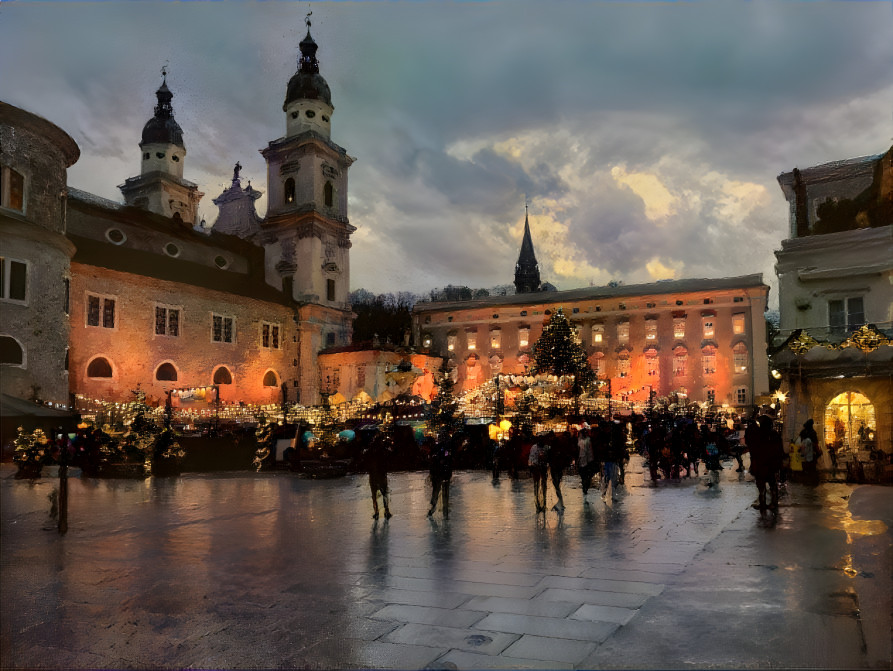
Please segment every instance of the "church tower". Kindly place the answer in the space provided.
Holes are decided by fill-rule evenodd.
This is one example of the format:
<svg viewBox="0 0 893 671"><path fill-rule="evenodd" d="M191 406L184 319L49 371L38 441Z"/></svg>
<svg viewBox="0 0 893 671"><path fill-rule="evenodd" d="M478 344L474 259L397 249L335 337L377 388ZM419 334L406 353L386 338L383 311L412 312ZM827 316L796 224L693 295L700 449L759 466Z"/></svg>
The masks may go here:
<svg viewBox="0 0 893 671"><path fill-rule="evenodd" d="M537 261L535 255L529 225L527 210L525 205L525 222L524 231L520 253L516 265L514 282L517 294L534 292L540 290L541 280Z"/></svg>
<svg viewBox="0 0 893 671"><path fill-rule="evenodd" d="M317 390L316 353L323 348L350 344L352 330L352 313L349 302L349 264L350 236L356 229L349 222L347 214L348 169L355 159L331 140L331 119L334 111L329 86L321 74L317 55L318 46L310 34L311 25L308 14L306 36L301 41L297 70L288 83L283 109L285 116L285 136L271 142L261 152L267 163L268 210L262 226L266 252L266 277L269 284L280 287L302 306L300 333L301 402L314 403ZM315 381L312 390L308 385L307 380Z"/></svg>
<svg viewBox="0 0 893 671"><path fill-rule="evenodd" d="M198 204L204 194L199 192L196 184L183 179L183 170L186 153L182 131L173 116L172 100L173 95L166 83L166 71L162 69L163 81L156 93L157 99L153 117L145 124L139 146L141 154L141 176L127 179L119 188L122 192L126 205L139 207L163 216L176 218L191 227L197 222Z"/></svg>

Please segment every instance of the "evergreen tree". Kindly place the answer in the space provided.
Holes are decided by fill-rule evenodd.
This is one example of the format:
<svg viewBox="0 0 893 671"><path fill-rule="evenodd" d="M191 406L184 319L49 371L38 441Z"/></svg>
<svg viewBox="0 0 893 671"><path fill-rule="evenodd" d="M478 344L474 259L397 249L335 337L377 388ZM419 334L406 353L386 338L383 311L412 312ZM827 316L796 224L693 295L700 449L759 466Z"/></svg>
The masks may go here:
<svg viewBox="0 0 893 671"><path fill-rule="evenodd" d="M445 358L438 372L438 391L431 403L431 425L436 430L438 444L449 440L457 426L459 419L457 415L458 403L454 394L454 382Z"/></svg>
<svg viewBox="0 0 893 671"><path fill-rule="evenodd" d="M561 308L558 308L550 317L540 337L534 345L534 365L532 370L533 374L549 374L557 376L574 376L573 394L576 398L595 381L595 375L589 363L583 345L577 341L573 327Z"/></svg>

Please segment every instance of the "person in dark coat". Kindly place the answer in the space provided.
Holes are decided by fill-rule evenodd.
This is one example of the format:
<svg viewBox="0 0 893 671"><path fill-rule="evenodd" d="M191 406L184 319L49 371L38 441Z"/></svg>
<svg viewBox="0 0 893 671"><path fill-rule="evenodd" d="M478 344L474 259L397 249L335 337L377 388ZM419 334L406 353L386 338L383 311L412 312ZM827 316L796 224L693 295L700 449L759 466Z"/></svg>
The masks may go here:
<svg viewBox="0 0 893 671"><path fill-rule="evenodd" d="M442 511L444 519L449 517L449 495L452 472L452 451L448 443L444 442L435 446L431 455L429 465L429 471L432 488L432 494L427 515L431 517L436 510L438 499L442 492Z"/></svg>
<svg viewBox="0 0 893 671"><path fill-rule="evenodd" d="M748 432L747 437L750 454L750 472L753 476L758 490L758 502L755 506L762 510L766 510L766 490L768 486L771 496L771 503L768 507L774 510L778 509L778 474L782 467L784 456L783 442L779 433L774 428L770 417L763 415L758 418L756 427Z"/></svg>
<svg viewBox="0 0 893 671"><path fill-rule="evenodd" d="M373 519L379 519L378 493L381 493L384 515L386 519L392 516L389 510L388 483L387 472L389 450L386 437L381 434L377 434L365 453L374 512Z"/></svg>
<svg viewBox="0 0 893 671"><path fill-rule="evenodd" d="M528 455L528 464L534 484L535 502L537 512L545 512L546 508L547 479L548 471L548 452L551 447L547 436L542 435L534 438Z"/></svg>

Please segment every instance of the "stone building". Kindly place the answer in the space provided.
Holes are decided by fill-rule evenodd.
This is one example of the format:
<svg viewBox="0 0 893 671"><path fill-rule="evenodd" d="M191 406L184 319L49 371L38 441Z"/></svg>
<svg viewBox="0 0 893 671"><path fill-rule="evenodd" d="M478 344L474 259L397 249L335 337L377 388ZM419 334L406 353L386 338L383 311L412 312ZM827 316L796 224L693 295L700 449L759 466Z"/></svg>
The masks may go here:
<svg viewBox="0 0 893 671"><path fill-rule="evenodd" d="M591 287L562 291L543 291L465 301L417 303L413 312L413 335L422 350L444 356L455 371L457 390L469 391L500 374L525 374L532 363L532 348L552 312L561 308L571 321L599 379L611 382L612 398L642 404L652 395L666 397L677 394L690 400L746 408L754 403L755 397L768 393L765 313L769 289L759 274L721 279L688 279L624 286Z"/></svg>
<svg viewBox="0 0 893 671"><path fill-rule="evenodd" d="M170 390L184 391L185 400L197 389L217 388L220 400L256 404L279 403L283 397L309 405L320 403L318 351L350 343L352 316L348 300L350 235L355 229L347 218L347 171L354 159L329 138L333 108L329 87L321 74L309 22L295 74L286 86L284 135L261 150L268 163L269 210L263 218L254 209L261 192L242 183L237 162L231 186L213 201L219 206L219 219L210 228L198 221L198 204L203 194L187 179L185 136L175 118L175 97L164 76L152 117L145 123L139 144L140 174L122 183L123 205L66 186L65 169L78 158L78 146L63 131L36 116L5 104L2 108L2 200L0 204L3 252L2 340L4 392L26 399L37 386L43 398L68 403L69 391L93 399L128 400L137 384L159 403Z"/></svg>
<svg viewBox="0 0 893 671"><path fill-rule="evenodd" d="M787 342L773 358L785 397L785 439L794 439L806 418L812 418L824 447L833 445L846 454L876 446L889 453L893 448L893 348L889 339L893 334L893 147L884 154L834 162L779 174L778 181L790 207L790 234L776 253L779 290L781 339ZM824 466L830 467L829 455L825 448Z"/></svg>
<svg viewBox="0 0 893 671"><path fill-rule="evenodd" d="M0 367L0 389L4 395L22 399L36 399L67 406L69 402L69 381L68 374L70 261L76 249L66 234L67 169L79 159L79 148L69 135L45 119L0 101Z"/></svg>

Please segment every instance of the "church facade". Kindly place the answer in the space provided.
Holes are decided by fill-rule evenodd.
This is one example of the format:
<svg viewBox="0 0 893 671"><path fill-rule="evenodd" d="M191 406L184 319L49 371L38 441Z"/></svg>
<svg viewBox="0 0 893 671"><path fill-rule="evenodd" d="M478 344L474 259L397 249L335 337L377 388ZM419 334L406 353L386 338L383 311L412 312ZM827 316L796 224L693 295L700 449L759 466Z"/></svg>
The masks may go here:
<svg viewBox="0 0 893 671"><path fill-rule="evenodd" d="M354 159L331 139L332 102L329 87L321 74L309 22L295 73L286 86L284 135L260 150L268 164L268 212L261 218L253 207L262 192L242 184L237 163L231 185L214 200L220 215L210 228L198 220L198 205L203 195L188 178L186 139L175 118L175 96L164 80L156 93L157 103L139 141L140 173L121 183L122 204L68 186L64 171L78 159L79 147L63 130L31 113L5 104L1 106L3 198L0 208L4 281L1 329L3 394L68 405L70 394L108 401L128 401L137 385L159 403L174 389L174 400L212 392L224 402L266 404L287 400L309 405L320 403L319 351L350 343L352 316L348 299L352 226L347 217L347 172Z"/></svg>

